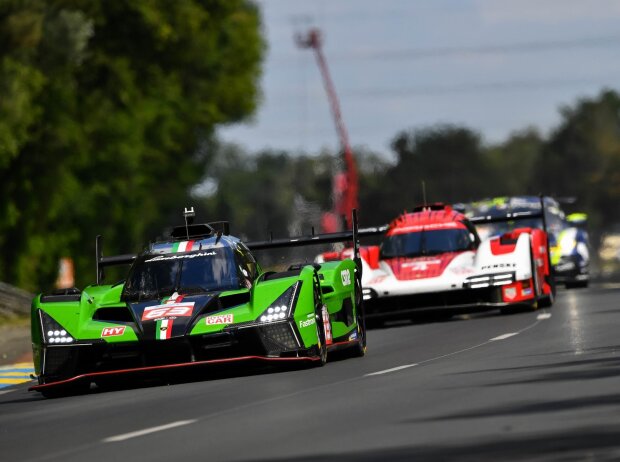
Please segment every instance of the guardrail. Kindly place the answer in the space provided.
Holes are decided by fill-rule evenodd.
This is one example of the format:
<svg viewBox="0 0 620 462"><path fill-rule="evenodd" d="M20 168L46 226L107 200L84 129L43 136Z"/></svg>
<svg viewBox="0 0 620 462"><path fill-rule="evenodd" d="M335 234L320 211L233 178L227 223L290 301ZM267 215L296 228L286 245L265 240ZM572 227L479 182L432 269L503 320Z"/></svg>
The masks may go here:
<svg viewBox="0 0 620 462"><path fill-rule="evenodd" d="M31 303L34 295L26 291L2 282L0 282L0 317L12 317L28 315L30 311Z"/></svg>

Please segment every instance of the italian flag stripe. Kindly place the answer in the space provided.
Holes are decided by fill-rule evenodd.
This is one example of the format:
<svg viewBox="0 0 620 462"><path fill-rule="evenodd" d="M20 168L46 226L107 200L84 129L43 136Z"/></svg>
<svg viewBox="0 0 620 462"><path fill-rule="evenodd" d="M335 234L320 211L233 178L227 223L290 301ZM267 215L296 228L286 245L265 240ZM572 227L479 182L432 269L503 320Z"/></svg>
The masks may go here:
<svg viewBox="0 0 620 462"><path fill-rule="evenodd" d="M194 243L194 241L189 240L191 241L184 241L177 243L174 244L172 250L174 252L186 252L191 251Z"/></svg>
<svg viewBox="0 0 620 462"><path fill-rule="evenodd" d="M162 304L169 304L180 303L186 295L180 295L176 292L170 296L163 299L162 300Z"/></svg>
<svg viewBox="0 0 620 462"><path fill-rule="evenodd" d="M165 340L171 338L173 320L169 319L164 319L156 321L156 339L161 340Z"/></svg>

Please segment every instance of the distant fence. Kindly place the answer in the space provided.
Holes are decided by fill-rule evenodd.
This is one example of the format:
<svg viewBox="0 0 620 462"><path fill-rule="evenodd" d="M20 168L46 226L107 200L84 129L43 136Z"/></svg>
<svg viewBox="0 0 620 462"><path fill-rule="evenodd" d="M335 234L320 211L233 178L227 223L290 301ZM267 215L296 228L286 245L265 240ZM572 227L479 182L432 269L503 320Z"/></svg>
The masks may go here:
<svg viewBox="0 0 620 462"><path fill-rule="evenodd" d="M0 282L0 317L11 317L27 315L29 314L32 300L34 295L28 292L5 283Z"/></svg>

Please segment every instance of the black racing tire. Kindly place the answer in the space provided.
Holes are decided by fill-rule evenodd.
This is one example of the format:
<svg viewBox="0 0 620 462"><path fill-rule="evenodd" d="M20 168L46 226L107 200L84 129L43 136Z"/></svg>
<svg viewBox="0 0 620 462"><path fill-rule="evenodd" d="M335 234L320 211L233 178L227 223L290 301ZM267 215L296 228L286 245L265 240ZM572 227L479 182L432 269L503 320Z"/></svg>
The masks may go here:
<svg viewBox="0 0 620 462"><path fill-rule="evenodd" d="M351 348L353 357L361 357L365 356L367 349L366 322L364 310L361 282L358 277L356 279L355 287L356 319L357 341L355 345Z"/></svg>
<svg viewBox="0 0 620 462"><path fill-rule="evenodd" d="M365 356L367 352L366 330L362 321L358 315L356 330L358 339L353 345L349 347L350 357L361 357Z"/></svg>
<svg viewBox="0 0 620 462"><path fill-rule="evenodd" d="M542 295L538 302L538 306L542 308L548 308L552 306L555 302L556 290L556 285L552 278L548 278L548 283L551 288L551 293L547 295Z"/></svg>
<svg viewBox="0 0 620 462"><path fill-rule="evenodd" d="M532 276L534 295L534 301L530 306L532 311L537 310L541 305L541 300L542 296L543 295L539 296L539 290L542 295L542 282L538 278L538 273L535 260L531 241L530 244L530 261ZM530 240L532 239L530 235Z"/></svg>
<svg viewBox="0 0 620 462"><path fill-rule="evenodd" d="M327 362L328 356L326 339L323 320L322 311L323 306L320 286L318 274L315 270L314 281L314 301L315 323L317 334L317 340L318 342L315 348L315 353L319 360L314 362L315 366L320 367L324 366Z"/></svg>
<svg viewBox="0 0 620 462"><path fill-rule="evenodd" d="M589 284L589 281L576 281L572 282L567 282L564 286L568 289L581 288L587 288Z"/></svg>
<svg viewBox="0 0 620 462"><path fill-rule="evenodd" d="M327 362L327 347L323 322L322 314L319 307L319 311L315 309L315 324L316 326L318 343L316 347L316 356L318 356L319 360L314 362L317 367L323 367Z"/></svg>

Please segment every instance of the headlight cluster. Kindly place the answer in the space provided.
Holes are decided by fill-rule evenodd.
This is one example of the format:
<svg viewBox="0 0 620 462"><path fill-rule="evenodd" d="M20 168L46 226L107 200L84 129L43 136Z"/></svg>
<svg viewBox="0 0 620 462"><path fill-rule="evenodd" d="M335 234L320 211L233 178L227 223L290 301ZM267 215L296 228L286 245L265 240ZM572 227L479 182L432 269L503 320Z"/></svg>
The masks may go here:
<svg viewBox="0 0 620 462"><path fill-rule="evenodd" d="M494 286L499 286L512 284L515 280L515 272L509 273L501 273L487 274L485 275L468 277L464 283L464 287L472 289L483 288Z"/></svg>
<svg viewBox="0 0 620 462"><path fill-rule="evenodd" d="M41 323L42 321L43 336L45 341L50 344L68 344L72 343L76 340L69 334L65 328L44 312L40 310Z"/></svg>
<svg viewBox="0 0 620 462"><path fill-rule="evenodd" d="M291 286L268 307L261 315L258 319L261 323L267 323L271 322L282 321L288 318L295 301L301 282L298 281Z"/></svg>
<svg viewBox="0 0 620 462"><path fill-rule="evenodd" d="M263 314L260 318L260 322L267 322L281 319L285 319L287 316L288 307L284 305L278 306L268 308L266 312L268 314Z"/></svg>
<svg viewBox="0 0 620 462"><path fill-rule="evenodd" d="M74 340L63 328L62 330L48 331L47 333L48 343L70 343Z"/></svg>

